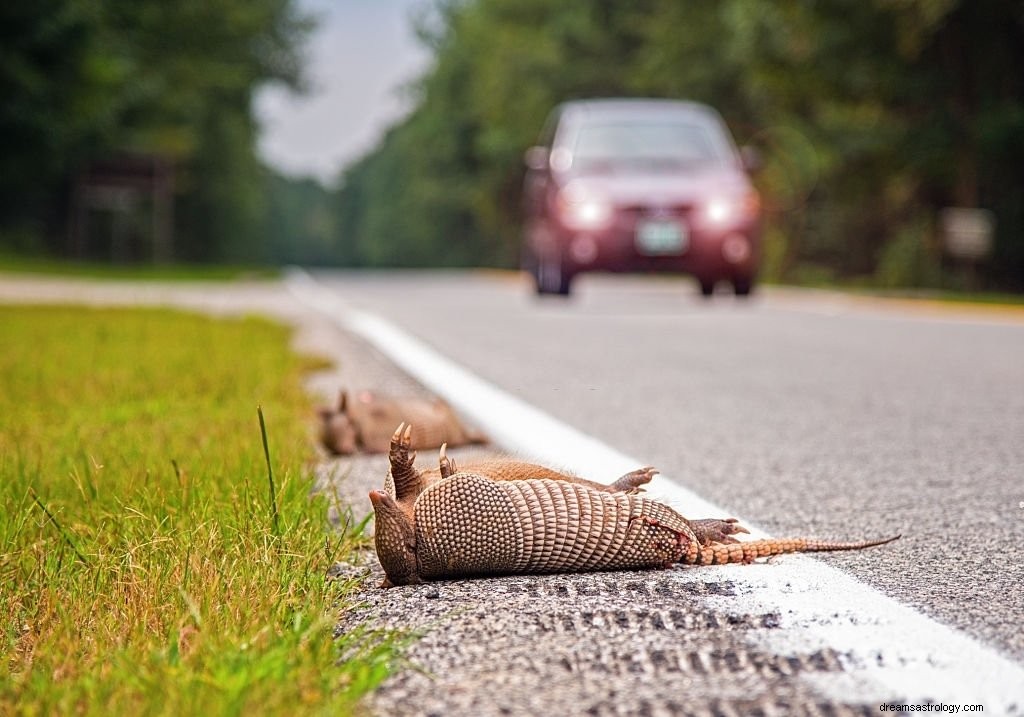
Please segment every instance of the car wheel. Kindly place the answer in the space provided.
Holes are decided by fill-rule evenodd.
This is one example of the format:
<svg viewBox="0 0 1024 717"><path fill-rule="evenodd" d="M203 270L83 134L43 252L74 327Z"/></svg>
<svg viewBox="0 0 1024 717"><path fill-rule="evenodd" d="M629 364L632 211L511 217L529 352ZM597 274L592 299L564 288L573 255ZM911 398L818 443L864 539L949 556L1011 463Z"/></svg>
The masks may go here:
<svg viewBox="0 0 1024 717"><path fill-rule="evenodd" d="M712 279L698 278L701 294L705 298L713 296L716 281L712 280Z"/></svg>
<svg viewBox="0 0 1024 717"><path fill-rule="evenodd" d="M564 272L558 259L543 258L538 261L535 277L536 281L537 293L541 295L550 295L569 296L571 288L571 276Z"/></svg>
<svg viewBox="0 0 1024 717"><path fill-rule="evenodd" d="M533 252L529 249L524 247L520 256L520 270L529 275L533 281L539 293L539 263Z"/></svg>
<svg viewBox="0 0 1024 717"><path fill-rule="evenodd" d="M732 281L734 292L737 296L746 297L750 295L753 289L753 280L749 277L742 277L738 278L734 278Z"/></svg>

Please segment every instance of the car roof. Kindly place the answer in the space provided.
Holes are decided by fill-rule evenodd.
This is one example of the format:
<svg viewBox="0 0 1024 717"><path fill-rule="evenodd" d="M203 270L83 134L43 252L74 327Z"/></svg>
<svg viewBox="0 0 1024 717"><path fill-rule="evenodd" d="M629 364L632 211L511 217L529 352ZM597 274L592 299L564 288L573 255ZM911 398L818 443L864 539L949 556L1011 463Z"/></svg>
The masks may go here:
<svg viewBox="0 0 1024 717"><path fill-rule="evenodd" d="M601 119L634 118L646 116L687 115L697 118L720 120L718 113L709 106L697 102L680 100L640 98L601 98L597 99L576 100L565 102L560 107L560 116L576 119Z"/></svg>

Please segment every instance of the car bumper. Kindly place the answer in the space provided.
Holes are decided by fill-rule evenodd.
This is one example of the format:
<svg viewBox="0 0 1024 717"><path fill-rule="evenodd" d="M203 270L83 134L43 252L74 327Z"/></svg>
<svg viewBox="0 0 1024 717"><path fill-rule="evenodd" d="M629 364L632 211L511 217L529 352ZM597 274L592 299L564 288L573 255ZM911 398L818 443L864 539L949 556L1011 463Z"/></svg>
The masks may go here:
<svg viewBox="0 0 1024 717"><path fill-rule="evenodd" d="M574 230L555 223L543 223L535 226L529 241L537 256L556 257L563 270L571 274L589 271L647 271L686 272L708 280L743 278L748 279L757 275L761 256L761 228L756 220L713 229L686 224L686 240L682 247L664 252L654 252L642 249L637 238L637 221L620 221L611 227L601 230Z"/></svg>

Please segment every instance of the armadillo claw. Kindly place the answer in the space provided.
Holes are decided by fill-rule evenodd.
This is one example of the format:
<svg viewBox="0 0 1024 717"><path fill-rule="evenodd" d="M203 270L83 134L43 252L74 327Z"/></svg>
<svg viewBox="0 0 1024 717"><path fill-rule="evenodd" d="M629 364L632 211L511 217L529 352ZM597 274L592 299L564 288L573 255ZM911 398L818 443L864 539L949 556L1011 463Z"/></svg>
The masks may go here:
<svg viewBox="0 0 1024 717"><path fill-rule="evenodd" d="M402 438L403 431L405 428L405 423L401 422L393 434L391 440L391 450L393 451L400 446Z"/></svg>
<svg viewBox="0 0 1024 717"><path fill-rule="evenodd" d="M390 447L392 452L401 449L408 450L411 445L412 424L407 424L402 421L391 437Z"/></svg>
<svg viewBox="0 0 1024 717"><path fill-rule="evenodd" d="M688 521L701 546L706 546L712 543L730 544L740 542L731 536L738 533L750 533L747 529L740 525L735 517L726 519L704 519Z"/></svg>
<svg viewBox="0 0 1024 717"><path fill-rule="evenodd" d="M640 486L650 482L654 475L660 472L652 466L647 466L635 470L622 476L609 486L609 490L613 492L623 492L627 494L636 494L645 490Z"/></svg>
<svg viewBox="0 0 1024 717"><path fill-rule="evenodd" d="M439 454L439 466L442 479L447 478L456 473L458 469L454 461L448 457L446 453L447 443L442 443Z"/></svg>

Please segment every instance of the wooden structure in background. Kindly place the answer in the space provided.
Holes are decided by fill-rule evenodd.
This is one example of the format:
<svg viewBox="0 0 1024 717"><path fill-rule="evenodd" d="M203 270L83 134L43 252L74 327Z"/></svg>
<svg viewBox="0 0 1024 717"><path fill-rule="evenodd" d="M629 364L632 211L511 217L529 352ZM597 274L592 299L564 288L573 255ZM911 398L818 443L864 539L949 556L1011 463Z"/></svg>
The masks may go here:
<svg viewBox="0 0 1024 717"><path fill-rule="evenodd" d="M72 256L122 262L137 261L168 262L174 257L173 234L173 207L174 170L170 160L160 155L125 152L91 162L76 179L71 198L70 249Z"/></svg>

